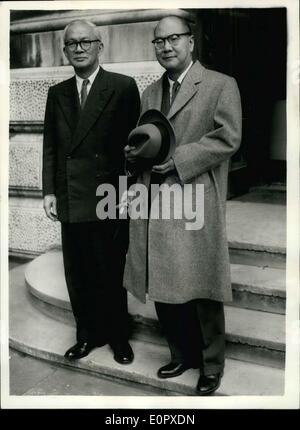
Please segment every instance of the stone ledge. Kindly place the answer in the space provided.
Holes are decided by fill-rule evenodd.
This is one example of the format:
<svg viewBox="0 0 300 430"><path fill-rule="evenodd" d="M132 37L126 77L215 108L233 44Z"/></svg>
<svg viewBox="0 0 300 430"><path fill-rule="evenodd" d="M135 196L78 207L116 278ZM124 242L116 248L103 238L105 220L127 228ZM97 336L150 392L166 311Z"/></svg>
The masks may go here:
<svg viewBox="0 0 300 430"><path fill-rule="evenodd" d="M42 190L40 189L32 189L20 186L18 187L9 187L9 197L24 198L33 198L42 199L43 195Z"/></svg>
<svg viewBox="0 0 300 430"><path fill-rule="evenodd" d="M88 19L98 26L141 22L156 21L171 14L183 17L191 21L193 17L192 13L179 9L167 9L117 10L104 10L93 9L95 10L67 11L63 11L56 15L50 14L43 17L27 18L13 21L10 28L12 34L18 33L41 32L57 30L61 30L73 19Z"/></svg>
<svg viewBox="0 0 300 430"><path fill-rule="evenodd" d="M27 80L54 79L60 80L68 79L74 75L74 71L72 66L65 65L67 66L51 67L41 67L25 68L11 69L10 72L11 82ZM118 73L123 73L129 76L148 74L162 74L164 70L157 61L144 61L142 62L134 62L112 63L105 63L101 64L105 70Z"/></svg>
<svg viewBox="0 0 300 430"><path fill-rule="evenodd" d="M10 121L9 128L10 134L19 133L28 133L32 134L34 133L39 134L43 133L44 128L44 124L43 121L24 121L20 120L22 121Z"/></svg>

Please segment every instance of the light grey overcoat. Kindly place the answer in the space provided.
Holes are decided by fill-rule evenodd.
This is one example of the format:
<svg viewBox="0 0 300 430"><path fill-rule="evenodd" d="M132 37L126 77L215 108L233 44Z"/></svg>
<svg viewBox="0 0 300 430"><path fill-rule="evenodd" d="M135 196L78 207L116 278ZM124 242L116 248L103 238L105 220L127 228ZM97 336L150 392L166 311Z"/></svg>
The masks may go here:
<svg viewBox="0 0 300 430"><path fill-rule="evenodd" d="M171 219L130 220L130 239L124 275L124 287L142 302L146 302L146 292L151 300L168 303L183 303L196 298L206 298L219 301L228 301L232 299L229 259L225 220L225 210L229 159L238 150L241 139L241 108L239 91L235 80L229 76L204 68L197 60L191 68L182 83L169 112L168 117L174 128L176 137L176 149L173 157L177 172L168 176L164 182L170 185L179 184L182 191L185 184L191 184L192 188L183 192L187 202L195 203L197 197L201 202L199 192L196 188L196 184L204 184L204 226L197 230L187 230L186 225L189 216L188 211L183 211L184 216L180 219L175 219L173 208L177 198L166 203L160 199L160 205L169 204ZM162 99L162 77L146 89L142 97L142 113L151 108L160 110ZM149 171L137 178L139 183L149 184ZM159 193L152 204L151 210L158 198Z"/></svg>

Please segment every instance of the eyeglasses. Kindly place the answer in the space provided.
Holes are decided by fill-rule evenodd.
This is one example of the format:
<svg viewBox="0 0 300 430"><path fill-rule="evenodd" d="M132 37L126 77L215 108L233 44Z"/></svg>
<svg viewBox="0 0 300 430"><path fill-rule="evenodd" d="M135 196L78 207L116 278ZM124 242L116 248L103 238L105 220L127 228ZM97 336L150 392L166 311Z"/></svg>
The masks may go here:
<svg viewBox="0 0 300 430"><path fill-rule="evenodd" d="M159 50L163 49L165 45L165 43L166 39L171 46L175 46L179 43L181 36L187 35L191 35L191 33L189 32L184 32L186 33L172 34L166 37L162 37L154 39L152 42L157 50Z"/></svg>
<svg viewBox="0 0 300 430"><path fill-rule="evenodd" d="M65 46L69 51L74 52L76 51L78 44L82 50L87 51L91 48L92 41L93 42L102 42L98 39L94 39L96 40L86 40L74 42L69 42L65 43Z"/></svg>

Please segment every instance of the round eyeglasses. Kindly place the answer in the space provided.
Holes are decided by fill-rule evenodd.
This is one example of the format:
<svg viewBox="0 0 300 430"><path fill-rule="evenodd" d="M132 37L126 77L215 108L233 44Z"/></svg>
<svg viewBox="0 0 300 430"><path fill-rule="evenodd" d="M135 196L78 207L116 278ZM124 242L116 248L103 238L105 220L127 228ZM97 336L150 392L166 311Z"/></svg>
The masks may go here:
<svg viewBox="0 0 300 430"><path fill-rule="evenodd" d="M93 40L73 41L67 42L66 41L65 46L69 51L74 52L77 50L77 46L79 45L82 50L87 51L91 48L91 44L94 42L100 42L99 38L94 40Z"/></svg>
<svg viewBox="0 0 300 430"><path fill-rule="evenodd" d="M172 46L176 46L179 42L181 38L181 36L190 35L191 37L191 33L189 32L184 32L186 33L182 33L172 34L166 37L160 37L153 40L152 42L157 50L160 50L164 48L166 40L168 41L168 43Z"/></svg>

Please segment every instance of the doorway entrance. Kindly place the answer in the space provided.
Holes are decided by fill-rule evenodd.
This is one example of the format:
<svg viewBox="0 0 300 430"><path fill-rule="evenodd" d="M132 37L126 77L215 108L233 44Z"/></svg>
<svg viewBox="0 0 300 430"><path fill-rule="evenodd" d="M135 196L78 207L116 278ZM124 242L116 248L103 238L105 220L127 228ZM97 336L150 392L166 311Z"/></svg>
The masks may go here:
<svg viewBox="0 0 300 430"><path fill-rule="evenodd" d="M197 54L198 58L205 66L234 77L237 81L241 93L243 113L243 135L241 147L232 160L229 183L233 196L243 192L254 186L278 183L284 186L286 182L286 85L287 35L286 8L253 9L219 9L199 10L195 11L196 19L196 26Z"/></svg>

